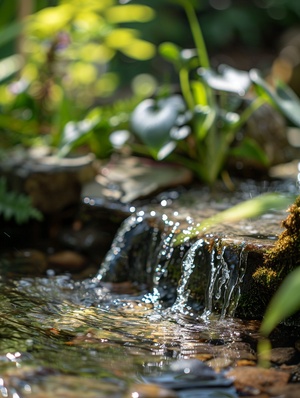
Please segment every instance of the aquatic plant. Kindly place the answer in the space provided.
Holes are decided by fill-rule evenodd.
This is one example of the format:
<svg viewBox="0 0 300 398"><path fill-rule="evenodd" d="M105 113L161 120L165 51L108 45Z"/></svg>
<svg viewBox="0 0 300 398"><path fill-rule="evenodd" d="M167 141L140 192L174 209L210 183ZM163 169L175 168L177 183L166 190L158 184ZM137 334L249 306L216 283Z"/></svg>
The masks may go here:
<svg viewBox="0 0 300 398"><path fill-rule="evenodd" d="M245 159L251 159L265 167L268 167L268 159L265 153L253 139L245 137L237 145L236 138L237 134L256 110L266 103L271 105L295 125L300 125L300 102L296 95L285 85L281 82L275 82L275 88L268 85L255 69L248 72L238 70L222 64L217 72L212 69L200 26L195 10L195 5L194 1L172 0L184 9L190 26L196 49L183 49L171 42L162 43L159 48L160 53L163 57L174 65L180 84L180 95L170 96L166 98L148 99L138 105L132 115L131 122L132 130L135 134L146 146L146 151L158 161L166 158L183 164L192 170L202 181L211 185L226 168L226 163L229 157L239 157ZM245 101L245 95L251 91L252 100ZM243 103L246 107L241 111Z"/></svg>

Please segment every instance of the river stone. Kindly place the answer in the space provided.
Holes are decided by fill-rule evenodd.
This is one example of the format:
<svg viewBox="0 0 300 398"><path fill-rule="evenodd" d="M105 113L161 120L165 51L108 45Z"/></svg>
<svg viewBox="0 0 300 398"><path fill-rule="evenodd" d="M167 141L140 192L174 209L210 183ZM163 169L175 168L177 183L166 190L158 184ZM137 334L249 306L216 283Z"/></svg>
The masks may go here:
<svg viewBox="0 0 300 398"><path fill-rule="evenodd" d="M173 236L192 227L207 218L233 205L262 193L270 191L296 193L296 183L272 181L259 183L248 180L236 183L235 192L229 192L219 181L212 192L206 187L195 187L174 191L170 190L160 194L146 203L137 201L127 205L127 210L122 213L125 220L118 231L95 279L99 281L118 283L129 281L150 291L155 288L163 308L174 306L176 310L182 310L191 315L215 312L225 316L236 316L241 318L256 319L261 318L273 293L253 278L254 273L264 262L265 253L273 247L283 229L280 222L286 217L286 211L272 211L258 218L235 222L220 223L203 232L196 238L187 241L175 247L169 244ZM105 205L96 198L85 198L84 207L89 209L90 217L98 212L105 212ZM122 205L115 210L118 217L120 207L124 209ZM212 263L215 268L212 274Z"/></svg>
<svg viewBox="0 0 300 398"><path fill-rule="evenodd" d="M297 355L297 352L295 348L291 347L278 347L272 349L270 355L271 353L271 359L270 357L271 362L272 362L279 365L286 364L290 364L294 362L298 359L296 353Z"/></svg>
<svg viewBox="0 0 300 398"><path fill-rule="evenodd" d="M228 315L235 313L243 317L261 317L265 311L267 300L263 291L261 297L252 293L257 290L256 282L251 278L257 267L263 263L263 254L274 245L276 235L280 230L280 221L284 213L274 213L257 220L232 224L219 225L203 236L201 243L193 261L193 268L186 282L184 289L188 292L186 304L196 313L200 313L210 304L210 311L222 313ZM178 221L180 225L176 231L182 230L188 226L187 220L188 216L175 217L166 208L163 215L144 215L140 217L134 215L125 221L103 263L98 276L100 280L112 282L124 282L129 280L138 285L147 285L150 290L154 288L154 283L158 283L157 288L164 306L173 305L178 296L178 289L184 277L183 264L193 242L189 242L179 246L169 252L167 248L161 251L164 247L163 241L168 235L170 227L163 222L162 217L172 221L171 225ZM221 296L217 298L218 283L222 278L223 269L221 263L226 265L227 278L221 289ZM229 284L233 284L232 296L228 298L228 302L224 310L224 295ZM211 267L212 259L219 264L213 282L211 278ZM207 289L210 284L213 300L208 304ZM158 260L163 271L156 274ZM210 214L210 210L205 210L205 214ZM197 220L201 219L199 210ZM122 250L118 249L121 242ZM240 299L236 300L238 294Z"/></svg>
<svg viewBox="0 0 300 398"><path fill-rule="evenodd" d="M231 370L227 373L227 377L234 380L234 384L239 393L241 393L244 395L258 395L261 393L267 393L271 390L278 392L277 391L282 388L285 387L289 380L290 376L289 374L285 372L272 369L266 369L255 367L249 366L244 367L237 367Z"/></svg>
<svg viewBox="0 0 300 398"><path fill-rule="evenodd" d="M132 203L134 200L144 198L171 187L175 187L191 183L193 176L190 170L178 165L166 163L160 163L147 159L135 157L125 157L127 158L114 159L105 165L103 165L94 180L85 184L82 193L82 197L96 200L111 201L116 201L125 204Z"/></svg>
<svg viewBox="0 0 300 398"><path fill-rule="evenodd" d="M87 258L82 255L73 251L69 250L65 250L63 251L59 251L55 253L48 256L48 266L56 270L63 271L79 271L83 269L87 263Z"/></svg>
<svg viewBox="0 0 300 398"><path fill-rule="evenodd" d="M96 174L94 164L94 155L89 154L78 156L62 158L54 155L48 147L39 147L26 150L13 151L0 163L0 175L6 176L9 186L9 188L17 192L23 192L30 196L33 206L37 208L44 213L51 214L61 211L71 205L77 205L80 201L80 195L83 184L93 179Z"/></svg>

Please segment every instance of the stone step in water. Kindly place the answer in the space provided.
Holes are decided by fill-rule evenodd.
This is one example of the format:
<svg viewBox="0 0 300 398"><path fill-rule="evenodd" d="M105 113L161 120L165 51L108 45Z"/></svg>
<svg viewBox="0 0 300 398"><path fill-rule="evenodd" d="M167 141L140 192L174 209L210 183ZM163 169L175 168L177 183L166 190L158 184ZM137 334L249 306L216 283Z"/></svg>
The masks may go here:
<svg viewBox="0 0 300 398"><path fill-rule="evenodd" d="M272 248L282 230L281 222L286 216L285 212L271 211L259 218L232 223L220 224L202 233L197 237L180 244L176 244L176 236L192 228L206 218L230 205L228 200L216 202L193 192L193 197L201 198L196 206L187 205L157 206L147 206L147 211L143 210L136 211L124 221L117 234L96 278L98 281L121 282L130 281L141 287L146 287L149 293L145 299L161 307L169 307L187 314L196 314L200 316L216 312L222 316L235 316L257 318L262 316L272 293L259 284L252 275L263 265L265 251Z"/></svg>

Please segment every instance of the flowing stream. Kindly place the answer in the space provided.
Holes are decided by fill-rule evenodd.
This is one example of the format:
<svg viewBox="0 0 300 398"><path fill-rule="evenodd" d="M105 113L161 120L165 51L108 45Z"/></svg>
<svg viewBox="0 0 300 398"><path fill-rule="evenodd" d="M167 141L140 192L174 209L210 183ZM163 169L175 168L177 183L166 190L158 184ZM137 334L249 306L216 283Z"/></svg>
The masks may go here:
<svg viewBox="0 0 300 398"><path fill-rule="evenodd" d="M274 240L273 231L283 214L266 215L260 222L242 222L238 225L217 226L214 231L198 239L175 246L171 244L181 230L189 231L196 219L210 215L204 195L193 218L187 208L191 207L189 202L183 207L166 206L167 198L163 198L160 203L147 208L134 211L122 224L101 266L98 274L88 279L76 281L69 275L56 275L50 269L43 277L28 277L12 275L0 257L2 272L0 282L1 307L0 330L0 397L17 398L78 397L160 397L164 388L171 389L174 394L165 396L186 398L201 397L238 397L232 383L223 373L243 360L255 364L259 322L234 318L247 269L250 244ZM216 201L211 212L227 207L228 203ZM158 386L158 390L151 390L154 384ZM235 238L241 243L238 247Z"/></svg>

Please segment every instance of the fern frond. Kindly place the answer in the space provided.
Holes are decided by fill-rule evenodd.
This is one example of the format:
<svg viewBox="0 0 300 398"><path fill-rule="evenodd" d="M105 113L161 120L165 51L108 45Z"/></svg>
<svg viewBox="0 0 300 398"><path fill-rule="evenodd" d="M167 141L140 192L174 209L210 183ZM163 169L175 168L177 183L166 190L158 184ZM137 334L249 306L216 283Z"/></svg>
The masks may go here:
<svg viewBox="0 0 300 398"><path fill-rule="evenodd" d="M42 213L37 209L33 207L31 201L30 197L23 194L8 190L7 187L7 183L5 178L1 176L0 181L0 215L7 221L13 219L19 224L27 222L31 218L38 220L42 220Z"/></svg>

